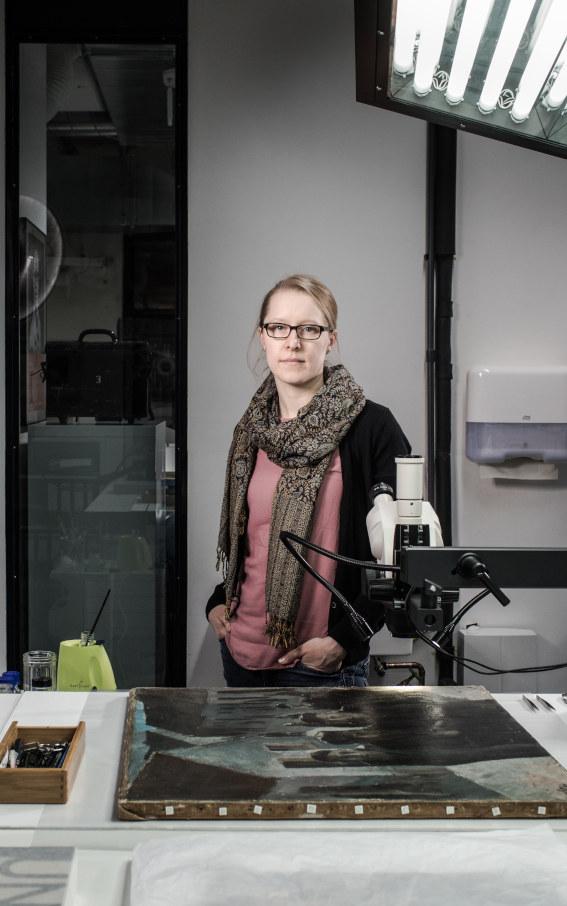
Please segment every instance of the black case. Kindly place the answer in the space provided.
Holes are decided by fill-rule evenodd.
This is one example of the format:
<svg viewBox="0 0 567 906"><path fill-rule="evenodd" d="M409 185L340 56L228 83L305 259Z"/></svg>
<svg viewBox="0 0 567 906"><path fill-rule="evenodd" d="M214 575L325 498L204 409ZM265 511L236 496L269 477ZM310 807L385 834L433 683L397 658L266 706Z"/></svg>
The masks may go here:
<svg viewBox="0 0 567 906"><path fill-rule="evenodd" d="M55 417L64 423L71 417L93 417L100 421L124 420L131 422L149 417L149 379L152 361L149 345L142 341L119 341L113 331L102 329L89 329L81 332L77 341L51 341L46 344L46 361L45 366L47 398L47 417ZM90 335L106 335L111 341L83 341Z"/></svg>

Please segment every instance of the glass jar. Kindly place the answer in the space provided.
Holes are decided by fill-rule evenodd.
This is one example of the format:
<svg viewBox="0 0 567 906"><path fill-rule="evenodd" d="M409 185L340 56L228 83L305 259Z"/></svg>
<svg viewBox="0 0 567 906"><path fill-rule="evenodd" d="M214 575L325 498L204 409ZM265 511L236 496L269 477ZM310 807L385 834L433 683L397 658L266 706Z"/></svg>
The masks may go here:
<svg viewBox="0 0 567 906"><path fill-rule="evenodd" d="M56 689L56 662L57 660L55 652L43 650L35 650L24 653L23 658L23 689L30 691L51 691Z"/></svg>

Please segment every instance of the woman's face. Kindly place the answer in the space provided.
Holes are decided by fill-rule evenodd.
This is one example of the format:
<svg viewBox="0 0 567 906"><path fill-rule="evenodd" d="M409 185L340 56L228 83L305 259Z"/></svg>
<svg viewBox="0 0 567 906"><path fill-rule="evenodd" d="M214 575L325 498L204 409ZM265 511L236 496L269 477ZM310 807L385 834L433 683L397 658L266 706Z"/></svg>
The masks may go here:
<svg viewBox="0 0 567 906"><path fill-rule="evenodd" d="M299 338L296 331L292 330L286 340L269 337L265 330L259 329L259 338L266 355L267 364L274 376L277 384L308 388L313 387L315 393L321 384L326 355L336 342L336 332L323 331L317 340L307 340ZM328 327L325 317L315 302L307 293L293 289L281 289L271 297L263 323L277 323L295 326L310 324Z"/></svg>

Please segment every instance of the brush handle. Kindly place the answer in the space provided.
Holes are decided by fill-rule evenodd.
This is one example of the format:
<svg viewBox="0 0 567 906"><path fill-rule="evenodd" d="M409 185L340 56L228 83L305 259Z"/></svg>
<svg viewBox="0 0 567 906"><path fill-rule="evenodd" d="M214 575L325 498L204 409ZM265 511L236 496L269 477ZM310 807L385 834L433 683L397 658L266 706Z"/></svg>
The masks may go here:
<svg viewBox="0 0 567 906"><path fill-rule="evenodd" d="M88 645L90 639L93 635L96 627L106 604L112 590L109 588L102 603L94 622L87 636L86 644Z"/></svg>

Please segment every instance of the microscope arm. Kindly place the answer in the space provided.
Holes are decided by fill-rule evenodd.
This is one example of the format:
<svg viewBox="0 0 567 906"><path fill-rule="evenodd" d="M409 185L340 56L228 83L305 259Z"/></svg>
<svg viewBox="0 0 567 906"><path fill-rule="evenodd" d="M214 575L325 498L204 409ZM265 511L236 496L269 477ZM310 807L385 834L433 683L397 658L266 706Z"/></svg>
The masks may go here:
<svg viewBox="0 0 567 906"><path fill-rule="evenodd" d="M400 580L413 587L420 587L429 579L444 587L465 588L486 587L482 569L476 574L465 575L455 569L460 559L472 554L484 567L484 571L491 576L497 576L501 588L567 588L567 550L563 548L475 548L439 547L435 548L409 547L399 552Z"/></svg>

